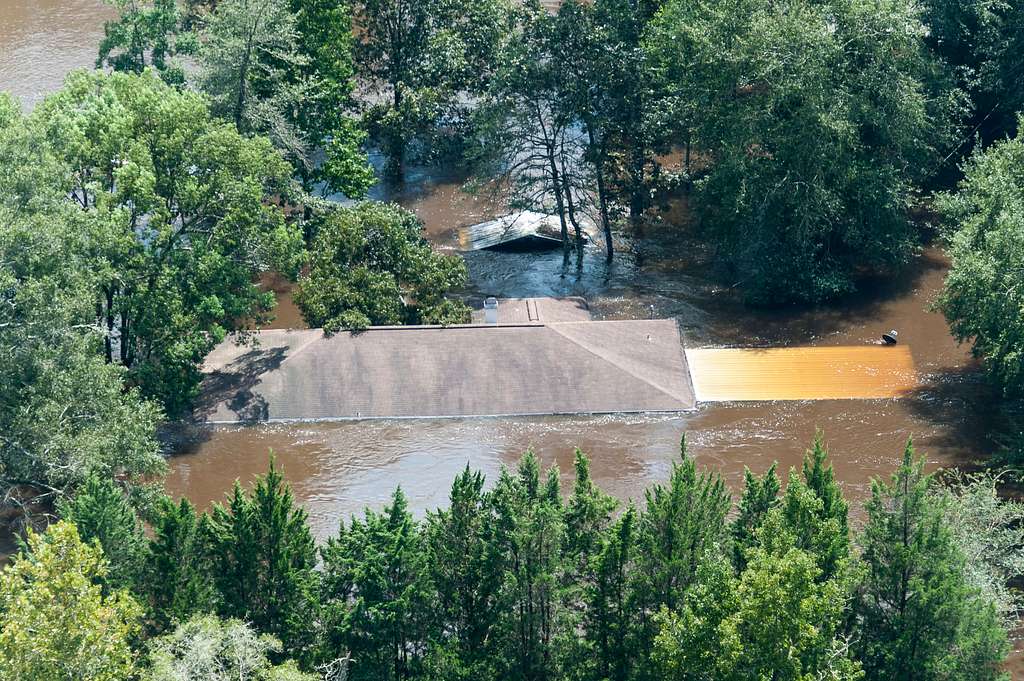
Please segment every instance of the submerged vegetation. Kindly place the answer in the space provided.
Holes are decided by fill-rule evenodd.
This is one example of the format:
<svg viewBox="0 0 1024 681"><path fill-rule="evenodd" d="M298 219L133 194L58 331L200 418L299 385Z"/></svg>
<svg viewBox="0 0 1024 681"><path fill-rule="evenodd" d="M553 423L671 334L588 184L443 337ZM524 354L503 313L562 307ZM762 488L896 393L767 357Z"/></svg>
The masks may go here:
<svg viewBox="0 0 1024 681"><path fill-rule="evenodd" d="M1024 392L1024 148L1020 130L1024 2L902 0L566 1L553 13L531 0L111 0L118 11L98 49L97 72L75 72L31 113L0 93L0 489L5 517L28 540L0 577L0 677L19 681L156 679L607 680L997 679L1022 600L1009 584L1022 575L1024 508L997 495L997 477L932 479L909 447L891 481L875 481L862 531L851 531L849 508L818 440L800 471L746 475L746 490L735 505L719 475L699 469L684 449L667 482L649 489L641 503L621 505L593 485L585 456L577 455L574 491L563 499L558 470L543 471L532 453L491 482L467 468L453 483L449 506L415 519L400 489L386 508L351 519L319 547L275 465L249 492L236 485L225 504L205 513L161 495L160 423L188 415L199 390L204 359L217 344L270 320L275 299L257 281L271 271L299 282L296 301L306 321L331 333L383 324L452 324L467 321L469 309L455 296L469 281L464 260L434 250L415 215L398 206L365 199L378 178L368 159L379 151L386 181L401 183L411 164L440 163L460 168L471 186L499 191L509 208L546 211L561 221L565 274L575 248L578 269L590 235L602 234L610 262L616 233L642 233L660 203L682 196L693 212L692 235L709 245L720 275L753 304L821 303L852 294L864 275L894 272L936 231L947 243L953 264L938 306L1008 399Z"/></svg>

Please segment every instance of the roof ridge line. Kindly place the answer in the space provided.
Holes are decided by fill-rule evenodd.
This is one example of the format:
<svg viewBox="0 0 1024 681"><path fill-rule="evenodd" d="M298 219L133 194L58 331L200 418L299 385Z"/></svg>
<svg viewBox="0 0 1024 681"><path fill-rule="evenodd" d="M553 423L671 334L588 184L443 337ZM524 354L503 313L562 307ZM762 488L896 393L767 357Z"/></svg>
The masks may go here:
<svg viewBox="0 0 1024 681"><path fill-rule="evenodd" d="M687 400L683 398L659 384L645 377L641 376L620 364L616 361L598 352L592 348L567 335L558 329L559 326L566 326L578 324L585 324L589 322L558 322L545 325L550 329L565 339L594 356L606 362L621 372L638 380L647 385L651 386L659 392L679 402L686 402ZM609 321L631 321L629 320L606 320Z"/></svg>
<svg viewBox="0 0 1024 681"><path fill-rule="evenodd" d="M280 364L283 365L296 357L317 341L324 340L327 336L322 329L306 329L309 333L310 337L299 345L295 347L294 351L288 353Z"/></svg>

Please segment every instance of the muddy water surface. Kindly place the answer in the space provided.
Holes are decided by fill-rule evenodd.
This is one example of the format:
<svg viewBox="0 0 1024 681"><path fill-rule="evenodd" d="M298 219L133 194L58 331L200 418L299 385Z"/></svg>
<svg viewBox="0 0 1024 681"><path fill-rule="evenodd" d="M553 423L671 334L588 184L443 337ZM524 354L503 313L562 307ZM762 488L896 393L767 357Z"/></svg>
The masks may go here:
<svg viewBox="0 0 1024 681"><path fill-rule="evenodd" d="M115 16L115 12L99 0L0 0L0 90L8 91L20 99L26 107L32 107L45 95L59 88L68 72L77 68L91 68L95 63L105 21Z"/></svg>
<svg viewBox="0 0 1024 681"><path fill-rule="evenodd" d="M583 295L598 318L674 317L691 346L859 345L874 342L882 331L896 327L910 347L925 386L909 400L719 404L680 418L566 418L415 421L306 425L220 430L205 434L172 458L168 489L204 504L221 497L235 477L247 482L265 468L269 450L276 450L321 536L332 532L339 518L366 505L379 506L400 483L418 510L443 503L452 474L468 463L491 474L532 445L544 460L569 470L573 448L581 445L594 459L595 475L605 488L623 498L638 498L649 483L665 479L683 433L688 433L692 451L702 462L721 469L731 483L739 482L744 465L760 471L776 459L784 468L796 464L816 427L825 428L840 478L853 498L864 498L870 477L889 473L910 434L933 467L969 463L988 451L986 418L992 399L971 368L966 352L953 341L941 316L927 310L942 283L946 263L936 250L925 251L902 276L873 283L857 301L825 309L778 313L746 311L726 283L712 276L713 257L671 224L686 214L676 206L662 226L649 227L643 239L621 239L615 264L604 265L598 248L588 255L583 273L562 273L560 254L467 254L472 283L467 294L472 301L484 296ZM11 91L29 107L58 86L70 69L91 66L111 9L98 0L3 0L0 4L0 89ZM376 187L373 198L396 200L421 215L431 239L441 248L454 248L456 229L503 212L484 198L466 195L447 175L412 168L406 188ZM290 284L279 279L268 283L280 294L277 326L298 326L302 320L290 299Z"/></svg>
<svg viewBox="0 0 1024 681"><path fill-rule="evenodd" d="M169 491L204 506L221 498L235 478L247 482L266 468L269 451L275 451L320 537L334 533L339 519L366 506L381 507L397 484L403 487L417 512L445 503L451 478L466 464L484 470L492 481L501 465L511 465L527 447L533 447L547 464L558 464L567 483L575 446L591 454L596 481L617 497L638 499L649 484L665 480L678 453L679 437L686 432L691 450L702 464L721 470L734 489L738 489L745 465L760 472L776 460L784 470L797 465L817 426L825 430L839 478L851 499L864 500L872 477L891 473L909 435L933 467L970 464L991 451L986 437L995 399L978 378L965 351L953 341L941 316L927 310L939 290L947 264L937 250L925 250L901 276L868 284L856 301L828 308L779 313L751 312L741 306L727 282L713 276L713 258L681 230L665 225L648 229L643 239L621 239L615 264L605 266L597 250L588 255L583 273L562 275L560 255L477 253L466 256L471 274L470 301L485 296L583 295L599 318L674 317L690 346L735 347L868 344L893 327L910 347L924 386L909 399L895 400L718 404L678 418L617 417L396 421L220 429L199 435L170 459ZM92 66L104 23L112 11L99 0L0 0L0 90L12 91L28 107L59 86L69 69ZM377 187L373 198L397 200L423 217L430 237L440 248L454 248L456 228L502 213L500 208L459 191L459 183L433 173L413 170L408 188ZM302 319L290 301L287 281L268 282L282 301L276 326L297 326ZM678 219L685 209L667 214Z"/></svg>
<svg viewBox="0 0 1024 681"><path fill-rule="evenodd" d="M889 475L910 435L933 467L968 464L987 452L983 414L989 395L973 370L967 353L949 335L943 318L928 309L941 284L947 264L938 250L925 250L900 277L869 282L858 302L831 308L783 312L756 312L745 309L732 290L714 277L711 258L686 236L686 230L666 223L650 227L642 239L621 239L616 263L605 265L597 247L588 255L583 272L563 274L560 253L466 253L472 281L467 297L585 295L598 318L672 317L678 320L689 346L746 347L874 344L884 330L897 327L910 348L925 387L903 400L756 402L708 405L697 413L678 417L552 417L525 419L375 421L218 429L202 435L172 458L168 489L204 504L220 499L235 477L247 481L266 468L269 451L273 449L310 513L318 535L334 533L340 517L384 504L396 485L401 485L417 512L445 503L451 478L466 465L484 470L492 480L502 464L512 465L526 448L533 448L546 464L558 464L568 486L573 452L579 446L592 457L595 478L610 492L623 499L641 499L645 488L666 478L684 432L698 461L722 471L735 490L740 488L744 466L760 472L776 460L784 470L797 465L818 426L826 431L840 479L853 499L866 498L872 477ZM499 213L501 209L460 193L457 183L422 175L414 187L396 194L379 187L378 197L394 199L416 211L424 220L429 235L442 248L452 248L453 229ZM278 327L301 324L287 297L287 282L278 280L273 287L285 292Z"/></svg>

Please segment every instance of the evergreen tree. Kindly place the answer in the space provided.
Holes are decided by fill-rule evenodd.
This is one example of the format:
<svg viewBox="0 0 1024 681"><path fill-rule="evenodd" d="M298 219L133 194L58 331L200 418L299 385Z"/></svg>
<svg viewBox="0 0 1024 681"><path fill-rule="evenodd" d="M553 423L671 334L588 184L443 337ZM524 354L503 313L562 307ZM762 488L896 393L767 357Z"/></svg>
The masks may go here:
<svg viewBox="0 0 1024 681"><path fill-rule="evenodd" d="M583 452L577 449L575 453L574 467L576 475L573 492L568 501L565 510L565 551L568 569L575 572L577 580L584 577L590 562L601 550L601 542L611 522L611 517L618 502L595 485L590 475L589 460Z"/></svg>
<svg viewBox="0 0 1024 681"><path fill-rule="evenodd" d="M221 615L250 622L257 630L279 638L292 655L302 656L311 644L313 621L311 610L315 584L315 543L307 523L305 511L295 506L292 492L271 457L269 473L258 478L250 494L245 493L237 481L226 506L215 505L212 511L210 556L213 579L218 591Z"/></svg>
<svg viewBox="0 0 1024 681"><path fill-rule="evenodd" d="M588 458L577 448L574 464L576 474L573 492L565 506L564 517L565 530L561 572L561 603L557 625L559 667L564 675L571 675L582 667L593 666L593 642L588 637L578 635L587 617L587 596L598 580L598 559L603 549L603 543L612 523L612 518L617 502L598 488L591 479Z"/></svg>
<svg viewBox="0 0 1024 681"><path fill-rule="evenodd" d="M694 460L688 456L684 437L681 447L682 462L674 464L667 487L658 484L646 492L646 507L639 517L637 563L632 586L632 599L641 621L639 657L642 665L647 663L657 628L654 616L663 606L672 611L682 604L687 590L694 582L700 562L720 553L728 536L725 518L731 505L731 500L720 475L698 472ZM651 678L655 671L648 669L640 674L644 678Z"/></svg>
<svg viewBox="0 0 1024 681"><path fill-rule="evenodd" d="M802 479L797 479L795 473L791 473L786 492L781 501L783 514L799 548L816 556L822 572L821 579L826 580L837 576L847 563L850 550L850 541L847 516L848 506L834 477L832 466L826 465L827 451L824 445L822 434L818 432L811 450L806 453L802 468Z"/></svg>
<svg viewBox="0 0 1024 681"><path fill-rule="evenodd" d="M353 519L348 529L342 528L337 539L330 543L323 553L325 574L322 602L334 615L329 622L328 635L342 642L344 648L327 651L329 657L338 658L349 652L353 659L349 678L358 681L366 680L399 681L415 677L421 672L433 606L428 597L429 593L424 562L423 541L418 526L409 513L406 498L399 487L394 494L390 505L379 513L367 509L362 519Z"/></svg>
<svg viewBox="0 0 1024 681"><path fill-rule="evenodd" d="M563 511L558 494L558 472L553 467L542 484L538 458L529 450L523 457L515 474L503 469L493 492L495 519L495 543L503 561L502 610L499 628L500 648L496 661L507 668L499 670L499 675L531 681L544 681L553 677L556 665L555 633L559 604L559 573L562 543L564 539Z"/></svg>
<svg viewBox="0 0 1024 681"><path fill-rule="evenodd" d="M840 581L823 579L815 555L799 549L780 507L771 511L756 534L757 544L747 552L746 568L736 578L723 558L715 558L702 565L697 579L678 614L664 608L658 617L661 627L653 653L663 676L674 681L714 679L718 681L803 681L810 678L855 681L863 676L857 664L849 657L846 643L840 633L848 600L845 587Z"/></svg>
<svg viewBox="0 0 1024 681"><path fill-rule="evenodd" d="M216 594L207 543L212 535L207 515L198 516L190 501L183 499L177 504L165 497L159 501L152 524L152 533L146 562L144 590L148 598L148 612L154 629L158 632L165 630L174 622L183 622L195 613L213 612L216 608Z"/></svg>
<svg viewBox="0 0 1024 681"><path fill-rule="evenodd" d="M803 460L802 469L803 480L811 491L822 501L822 518L835 520L839 527L841 534L848 537L848 505L839 486L835 480L834 470L830 463L826 465L828 454L824 441L824 433L818 429L811 450L807 451Z"/></svg>
<svg viewBox="0 0 1024 681"><path fill-rule="evenodd" d="M129 589L137 591L142 585L141 579L146 543L141 524L134 510L115 482L92 474L70 501L59 503L58 510L62 516L76 525L82 541L88 543L95 541L100 545L108 566L103 584L109 590Z"/></svg>
<svg viewBox="0 0 1024 681"><path fill-rule="evenodd" d="M965 581L964 559L944 521L942 508L929 493L931 478L923 473L923 462L915 460L912 442L907 443L902 464L889 484L875 480L867 507L868 519L861 542L867 569L856 606L857 652L869 680L910 681L996 679L1002 676L1000 665L1008 649L1006 631L1002 630L993 604L984 600Z"/></svg>
<svg viewBox="0 0 1024 681"><path fill-rule="evenodd" d="M731 524L731 532L733 543L733 561L737 570L741 571L745 567L746 553L755 543L755 533L763 522L768 512L778 504L778 496L780 489L780 481L776 473L777 463L773 463L762 477L758 478L748 468L744 468L745 486L744 491L738 505L738 514Z"/></svg>
<svg viewBox="0 0 1024 681"><path fill-rule="evenodd" d="M612 681L627 681L636 662L634 650L637 620L636 613L630 600L630 579L635 565L637 513L632 503L624 513L606 533L594 562L594 579L585 592L586 607L582 627L593 656L580 659L577 664L585 671L583 678L608 679Z"/></svg>
<svg viewBox="0 0 1024 681"><path fill-rule="evenodd" d="M432 652L433 664L444 664L448 669L446 679L482 679L490 675L493 634L498 616L499 594L504 569L494 543L494 527L489 496L483 491L484 479L482 473L471 471L468 466L455 480L451 491L449 508L428 513L424 532L427 565L434 601L440 639L434 643L440 649Z"/></svg>

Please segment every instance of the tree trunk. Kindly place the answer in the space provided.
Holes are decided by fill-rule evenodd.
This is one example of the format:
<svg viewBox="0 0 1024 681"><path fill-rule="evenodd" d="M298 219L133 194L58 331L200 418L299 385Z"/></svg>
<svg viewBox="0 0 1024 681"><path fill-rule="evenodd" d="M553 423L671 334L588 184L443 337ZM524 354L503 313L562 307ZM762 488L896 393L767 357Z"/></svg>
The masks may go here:
<svg viewBox="0 0 1024 681"><path fill-rule="evenodd" d="M581 270L583 265L583 251L584 247L581 227L576 215L571 184L569 180L569 175L563 166L562 179L566 199L568 216L574 230L576 254L576 260L577 270Z"/></svg>
<svg viewBox="0 0 1024 681"><path fill-rule="evenodd" d="M553 189L555 194L556 204L560 222L563 252L563 268L568 266L569 260L569 244L568 229L561 177L558 168L555 149L553 143L548 145L546 149Z"/></svg>
<svg viewBox="0 0 1024 681"><path fill-rule="evenodd" d="M595 154L593 163L595 170L600 217L602 222L602 228L606 245L606 262L610 263L613 261L614 251L606 194L603 162L604 158L603 148L599 149L596 142L596 135L591 121L587 120L586 125L591 152Z"/></svg>
<svg viewBox="0 0 1024 681"><path fill-rule="evenodd" d="M406 143L403 129L388 130L387 141L388 149L387 174L394 182L399 184L404 183L405 176L404 169L404 161L406 149ZM395 82L392 86L393 92L393 107L396 113L400 111L403 101L402 91L399 83Z"/></svg>
<svg viewBox="0 0 1024 681"><path fill-rule="evenodd" d="M114 325L113 298L113 288L104 288L106 300L106 322L107 330L104 341L106 361L109 365L112 361L113 352L112 347L112 336Z"/></svg>

